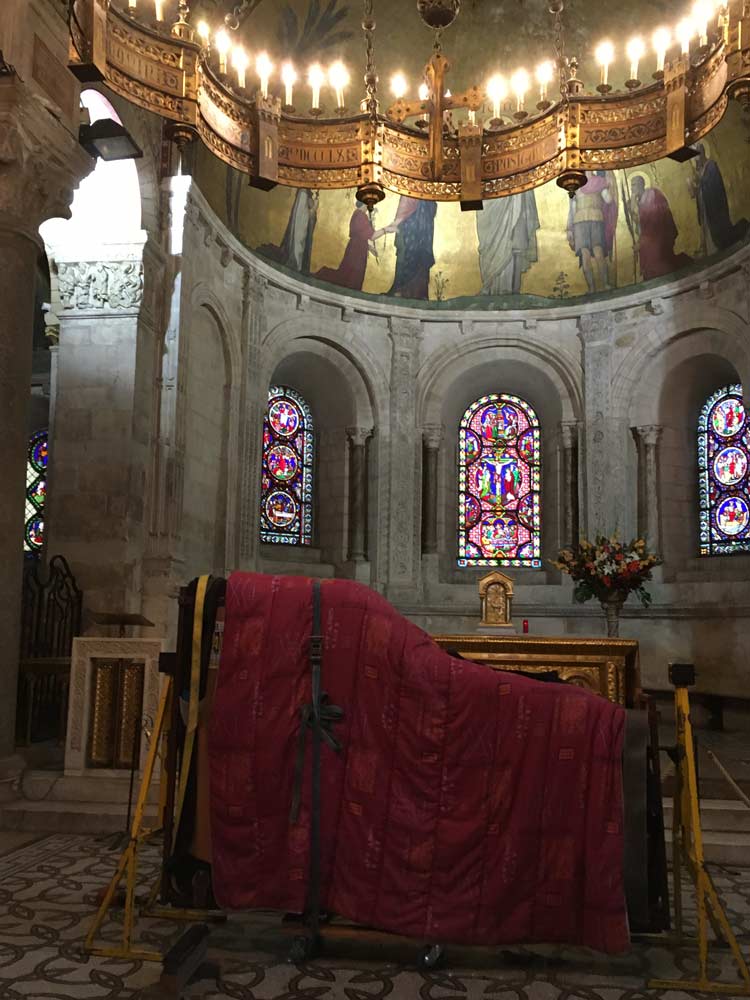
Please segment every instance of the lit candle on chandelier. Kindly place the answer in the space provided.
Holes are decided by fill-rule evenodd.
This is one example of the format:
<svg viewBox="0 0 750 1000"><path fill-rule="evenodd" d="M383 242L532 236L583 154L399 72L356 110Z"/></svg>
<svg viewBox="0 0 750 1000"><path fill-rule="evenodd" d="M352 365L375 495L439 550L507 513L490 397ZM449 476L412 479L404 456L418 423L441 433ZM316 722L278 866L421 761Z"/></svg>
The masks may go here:
<svg viewBox="0 0 750 1000"><path fill-rule="evenodd" d="M645 52L645 47L642 39L638 37L634 37L629 41L626 49L626 53L630 63L630 80L637 81L638 77L639 64Z"/></svg>
<svg viewBox="0 0 750 1000"><path fill-rule="evenodd" d="M210 29L208 23L204 20L200 20L195 28L203 46L208 46L210 37Z"/></svg>
<svg viewBox="0 0 750 1000"><path fill-rule="evenodd" d="M709 23L715 15L715 4L709 0L697 0L692 9L692 18L699 36L699 42L702 47L708 45L708 27Z"/></svg>
<svg viewBox="0 0 750 1000"><path fill-rule="evenodd" d="M666 54L671 44L671 33L669 29L662 27L655 31L652 38L652 42L657 58L656 72L660 74L663 73L664 69Z"/></svg>
<svg viewBox="0 0 750 1000"><path fill-rule="evenodd" d="M257 56L255 66L256 72L260 80L260 87L262 95L264 99L268 99L268 86L270 77L273 71L273 64L266 52L262 52Z"/></svg>
<svg viewBox="0 0 750 1000"><path fill-rule="evenodd" d="M297 79L297 73L292 63L288 61L282 65L281 74L282 82L285 89L285 104L288 108L293 106L293 89Z"/></svg>
<svg viewBox="0 0 750 1000"><path fill-rule="evenodd" d="M504 79L501 75L497 74L490 78L487 85L487 95L492 103L493 107L493 119L499 119L501 115L501 107L502 101L507 97L507 86Z"/></svg>
<svg viewBox="0 0 750 1000"><path fill-rule="evenodd" d="M317 63L311 65L308 71L308 84L311 89L311 94L312 102L311 106L313 110L320 110L320 92L325 80L325 75L321 66Z"/></svg>
<svg viewBox="0 0 750 1000"><path fill-rule="evenodd" d="M408 85L404 73L399 71L392 76L390 81L391 91L394 97L398 100L402 99L407 94Z"/></svg>
<svg viewBox="0 0 750 1000"><path fill-rule="evenodd" d="M136 10L137 4L137 0L129 0L128 4L129 12L133 14Z"/></svg>
<svg viewBox="0 0 750 1000"><path fill-rule="evenodd" d="M244 49L240 46L236 46L232 52L232 65L237 74L237 85L239 89L244 89L246 85L246 71L249 64L249 58Z"/></svg>
<svg viewBox="0 0 750 1000"><path fill-rule="evenodd" d="M155 18L158 23L164 20L164 0L154 0L155 14Z"/></svg>
<svg viewBox="0 0 750 1000"><path fill-rule="evenodd" d="M469 109L468 114L469 125L476 126L476 113L473 109Z"/></svg>
<svg viewBox="0 0 750 1000"><path fill-rule="evenodd" d="M227 58L231 45L230 39L225 30L221 29L215 34L215 47L219 57L219 70L220 74L226 74L227 70Z"/></svg>
<svg viewBox="0 0 750 1000"><path fill-rule="evenodd" d="M350 81L349 73L342 61L335 61L329 69L328 76L329 84L334 91L336 96L337 108L342 110L345 106L344 92Z"/></svg>
<svg viewBox="0 0 750 1000"><path fill-rule="evenodd" d="M529 75L524 69L520 69L515 72L511 78L511 87L516 98L516 108L517 112L522 112L526 94L530 85L530 80Z"/></svg>
<svg viewBox="0 0 750 1000"><path fill-rule="evenodd" d="M695 31L693 23L687 18L679 22L675 30L676 37L681 47L681 52L683 56L688 56L690 52L690 44Z"/></svg>
<svg viewBox="0 0 750 1000"><path fill-rule="evenodd" d="M418 92L419 100L424 103L430 99L430 93L428 85L426 83L422 83L419 87Z"/></svg>
<svg viewBox="0 0 750 1000"><path fill-rule="evenodd" d="M604 87L608 87L608 79L609 67L614 58L614 49L612 43L608 41L600 43L595 52L595 57L597 62L601 68L601 78L600 85Z"/></svg>
<svg viewBox="0 0 750 1000"><path fill-rule="evenodd" d="M547 89L553 78L554 70L553 64L549 60L543 62L537 67L536 78L540 88L540 102L546 102L547 98Z"/></svg>

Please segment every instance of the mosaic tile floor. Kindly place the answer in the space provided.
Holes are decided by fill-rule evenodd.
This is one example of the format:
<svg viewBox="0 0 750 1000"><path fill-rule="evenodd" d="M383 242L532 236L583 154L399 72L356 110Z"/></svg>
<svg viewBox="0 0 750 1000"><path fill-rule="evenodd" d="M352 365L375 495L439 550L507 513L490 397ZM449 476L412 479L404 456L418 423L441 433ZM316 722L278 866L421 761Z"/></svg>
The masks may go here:
<svg viewBox="0 0 750 1000"><path fill-rule="evenodd" d="M287 963L288 937L279 932L278 915L264 913L235 917L212 931L210 957L220 962L221 980L196 984L187 992L190 999L229 997L238 1000L403 1000L481 1000L677 1000L690 995L682 991L650 990L645 986L651 977L678 978L695 973L695 954L688 948L674 954L661 945L637 945L625 956L612 958L581 950L554 948L516 949L450 949L445 968L422 973L414 970L415 948L392 944L364 948L350 942L337 945L336 954L298 967ZM93 912L95 895L107 881L118 859L105 842L74 835L53 835L10 850L0 857L0 999L5 1000L129 1000L158 979L158 968L155 964L84 956L79 948ZM750 949L750 869L714 868L715 880L746 955ZM163 948L180 932L171 921L141 921L138 937L142 943ZM738 978L726 951L713 950L710 971L734 983ZM156 850L149 848L144 866L144 888L156 870ZM105 924L104 937L113 941L119 933L117 917Z"/></svg>

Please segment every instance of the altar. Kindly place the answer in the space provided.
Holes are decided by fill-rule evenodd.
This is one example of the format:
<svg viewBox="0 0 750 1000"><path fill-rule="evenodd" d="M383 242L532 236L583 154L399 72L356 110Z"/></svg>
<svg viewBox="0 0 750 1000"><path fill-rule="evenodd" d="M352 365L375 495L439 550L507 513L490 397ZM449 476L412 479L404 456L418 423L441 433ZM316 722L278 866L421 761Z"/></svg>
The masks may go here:
<svg viewBox="0 0 750 1000"><path fill-rule="evenodd" d="M512 623L513 579L495 569L479 581L478 588L480 619L476 632L471 634L437 635L432 637L440 647L468 660L484 664L496 670L520 672L530 675L554 674L560 681L584 687L615 703L634 708L640 693L639 648L637 641L628 639L568 636L560 637L518 635Z"/></svg>
<svg viewBox="0 0 750 1000"><path fill-rule="evenodd" d="M640 690L639 647L637 640L588 637L555 637L522 635L470 634L466 635L436 635L432 637L439 646L472 661L485 664L493 669L534 674L556 673L561 681L584 687L618 704L634 708Z"/></svg>

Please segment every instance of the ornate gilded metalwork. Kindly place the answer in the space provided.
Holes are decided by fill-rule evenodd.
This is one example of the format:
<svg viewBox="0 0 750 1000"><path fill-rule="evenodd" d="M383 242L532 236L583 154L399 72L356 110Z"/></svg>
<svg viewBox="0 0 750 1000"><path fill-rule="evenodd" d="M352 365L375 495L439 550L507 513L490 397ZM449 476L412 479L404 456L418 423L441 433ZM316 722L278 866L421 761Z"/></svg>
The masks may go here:
<svg viewBox="0 0 750 1000"><path fill-rule="evenodd" d="M621 168L680 154L719 123L731 95L750 106L750 1L730 0L719 33L689 61L681 56L666 64L663 77L649 86L595 96L583 93L574 60L565 63L563 92L556 104L528 117L483 128L470 118L468 125L452 126L452 110L479 111L484 97L477 88L445 99L443 83L449 64L438 48L427 67L433 96L426 102L397 101L384 115L378 108L373 85L374 61L368 55L367 112L335 119L300 117L281 107L279 100L232 87L218 72L206 49L194 43L181 20L169 35L140 24L108 0L75 0L71 22L72 68L85 78L97 71L113 90L140 107L196 129L198 136L222 161L249 174L253 183L324 189L355 187L368 202L378 199L385 189L425 200L460 201L467 207L477 207L480 200L516 194L554 179L571 192L585 180L584 171ZM430 19L459 6L457 0L422 0ZM408 123L409 117L431 117L432 128Z"/></svg>
<svg viewBox="0 0 750 1000"><path fill-rule="evenodd" d="M442 648L460 654L463 658L487 665L494 669L513 672L520 671L530 674L556 672L561 680L584 687L615 703L631 707L636 705L640 690L639 651L638 642L633 640L602 638L550 638L537 636L479 635L437 635L432 638Z"/></svg>

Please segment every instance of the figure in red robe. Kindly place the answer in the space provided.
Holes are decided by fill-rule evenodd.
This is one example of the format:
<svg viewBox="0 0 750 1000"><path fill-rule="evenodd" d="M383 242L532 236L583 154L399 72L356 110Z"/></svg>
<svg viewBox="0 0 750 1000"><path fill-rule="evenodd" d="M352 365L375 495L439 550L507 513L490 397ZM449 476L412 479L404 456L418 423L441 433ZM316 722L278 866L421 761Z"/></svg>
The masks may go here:
<svg viewBox="0 0 750 1000"><path fill-rule="evenodd" d="M365 205L357 200L355 209L350 219L349 232L349 240L338 268L322 267L313 276L317 279L341 286L351 290L362 290L366 270L368 253L376 254L370 243L375 233Z"/></svg>
<svg viewBox="0 0 750 1000"><path fill-rule="evenodd" d="M643 175L637 175L632 178L631 187L631 196L639 235L638 246L640 269L644 280L660 277L680 269L691 263L692 258L685 253L675 254L674 247L678 232L667 198L659 188L654 187L646 188Z"/></svg>

